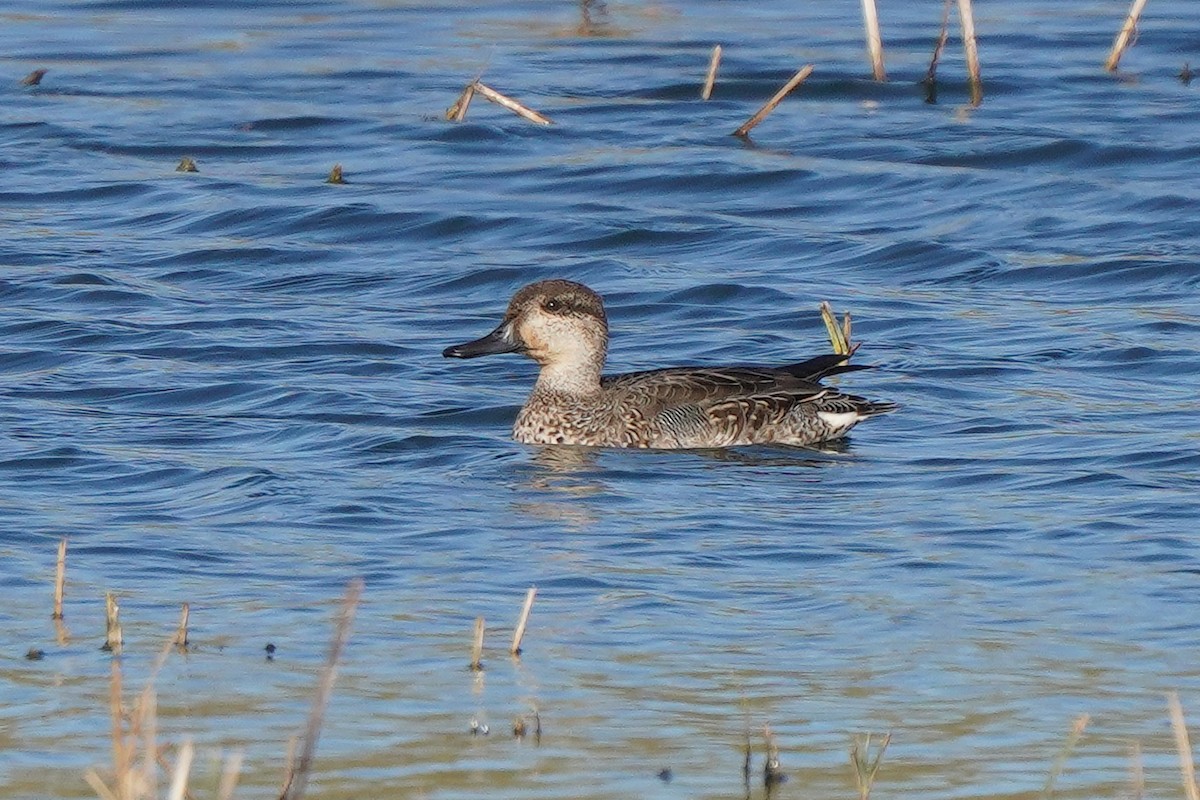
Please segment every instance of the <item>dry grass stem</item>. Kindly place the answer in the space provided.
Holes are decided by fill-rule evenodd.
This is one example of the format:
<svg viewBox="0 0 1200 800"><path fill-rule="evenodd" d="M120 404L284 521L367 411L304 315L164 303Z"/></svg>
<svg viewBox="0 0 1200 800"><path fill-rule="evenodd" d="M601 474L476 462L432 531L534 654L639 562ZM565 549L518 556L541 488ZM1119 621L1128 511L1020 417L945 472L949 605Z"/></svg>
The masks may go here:
<svg viewBox="0 0 1200 800"><path fill-rule="evenodd" d="M1076 719L1062 747L1056 757L1043 789L1042 798L1049 798L1053 796L1055 785L1065 766L1067 760L1077 745L1090 720L1090 715L1084 714Z"/></svg>
<svg viewBox="0 0 1200 800"><path fill-rule="evenodd" d="M461 122L465 119L468 108L476 90L476 82L472 82L466 86L458 98L452 106L448 108L445 114L446 119L455 122Z"/></svg>
<svg viewBox="0 0 1200 800"><path fill-rule="evenodd" d="M174 646L180 649L186 649L189 643L188 638L188 631L190 612L190 604L185 601L182 605L180 619L176 633L173 642Z"/></svg>
<svg viewBox="0 0 1200 800"><path fill-rule="evenodd" d="M342 603L324 668L313 699L313 703L302 739L302 744L293 769L286 778L280 800L300 800L304 795L314 759L320 731L336 678L337 670L347 643L351 627L363 590L363 581L355 578L349 585Z"/></svg>
<svg viewBox="0 0 1200 800"><path fill-rule="evenodd" d="M65 583L67 538L63 537L58 545L52 619L63 620L63 603L65 591Z"/></svg>
<svg viewBox="0 0 1200 800"><path fill-rule="evenodd" d="M481 662L485 629L485 622L483 616L475 618L471 660L469 666L472 671L482 671L483 667Z"/></svg>
<svg viewBox="0 0 1200 800"><path fill-rule="evenodd" d="M856 735L850 753L851 763L855 771L855 781L859 794L860 800L868 800L879 768L892 736L889 731L880 742L873 756L871 752L871 734Z"/></svg>
<svg viewBox="0 0 1200 800"><path fill-rule="evenodd" d="M535 598L537 593L537 587L531 587L527 592L524 603L514 634L510 651L512 655L519 656L521 652L521 645Z"/></svg>
<svg viewBox="0 0 1200 800"><path fill-rule="evenodd" d="M1172 726L1179 757L1181 774L1184 785L1185 794L1188 800L1200 800L1200 790L1197 786L1193 754L1182 707L1178 694L1172 691L1167 697Z"/></svg>
<svg viewBox="0 0 1200 800"><path fill-rule="evenodd" d="M706 101L711 97L715 83L717 73L722 55L722 46L718 44L713 49L701 94L701 98Z"/></svg>
<svg viewBox="0 0 1200 800"><path fill-rule="evenodd" d="M971 0L958 0L958 5L962 32L964 52L967 66L971 100L972 106L978 106L982 101L983 93Z"/></svg>
<svg viewBox="0 0 1200 800"><path fill-rule="evenodd" d="M779 105L785 97L811 75L814 68L811 64L803 67L769 100L745 123L732 134L741 137L745 136Z"/></svg>
<svg viewBox="0 0 1200 800"><path fill-rule="evenodd" d="M1129 12L1123 25L1115 38L1112 49L1105 64L1105 69L1111 72L1116 70L1125 49L1129 46L1131 37L1134 37L1140 16L1146 4L1146 0L1133 0Z"/></svg>
<svg viewBox="0 0 1200 800"><path fill-rule="evenodd" d="M873 78L877 81L886 81L887 77L884 66L882 41L875 0L862 0L862 6L868 53L872 68Z"/></svg>
<svg viewBox="0 0 1200 800"><path fill-rule="evenodd" d="M486 99L504 107L535 124L546 125L554 124L549 118L511 98L496 91L476 80L473 86L475 91Z"/></svg>

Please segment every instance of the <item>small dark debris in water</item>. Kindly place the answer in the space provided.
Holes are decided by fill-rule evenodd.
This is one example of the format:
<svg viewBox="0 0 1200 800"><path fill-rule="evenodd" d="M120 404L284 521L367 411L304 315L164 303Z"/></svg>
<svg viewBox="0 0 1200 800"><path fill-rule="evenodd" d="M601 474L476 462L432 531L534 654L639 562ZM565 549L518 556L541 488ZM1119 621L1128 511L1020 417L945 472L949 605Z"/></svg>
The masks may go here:
<svg viewBox="0 0 1200 800"><path fill-rule="evenodd" d="M519 739L524 738L527 732L526 722L524 717L519 717L514 720L513 727L513 733L515 737Z"/></svg>
<svg viewBox="0 0 1200 800"><path fill-rule="evenodd" d="M472 718L470 722L470 730L472 735L478 735L487 736L490 732L489 726L485 723L480 723L477 718Z"/></svg>
<svg viewBox="0 0 1200 800"><path fill-rule="evenodd" d="M924 89L925 95L924 102L928 104L937 104L937 83L936 78L927 76L920 82Z"/></svg>
<svg viewBox="0 0 1200 800"><path fill-rule="evenodd" d="M26 660L35 661L42 660L45 656L45 652L41 649L37 648L30 648L25 655Z"/></svg>
<svg viewBox="0 0 1200 800"><path fill-rule="evenodd" d="M269 661L273 661L274 655L276 651L276 646L272 643L268 643L264 648L266 655L266 659Z"/></svg>
<svg viewBox="0 0 1200 800"><path fill-rule="evenodd" d="M1189 85L1192 79L1194 74L1190 67L1190 63L1185 62L1183 69L1178 76L1181 82L1185 85Z"/></svg>
<svg viewBox="0 0 1200 800"><path fill-rule="evenodd" d="M522 715L515 719L513 725L513 736L519 739L523 739L530 734L530 722L527 716ZM532 730L533 739L535 743L540 743L542 731L540 718L540 714L535 710L532 716L533 725Z"/></svg>
<svg viewBox="0 0 1200 800"><path fill-rule="evenodd" d="M25 86L38 86L47 72L47 69L37 69L28 74L26 77L21 80L21 84Z"/></svg>
<svg viewBox="0 0 1200 800"><path fill-rule="evenodd" d="M663 782L668 783L672 780L673 776L673 771L669 768L664 768L657 773L657 777Z"/></svg>
<svg viewBox="0 0 1200 800"><path fill-rule="evenodd" d="M330 184L345 184L346 182L343 176L343 170L341 164L335 164L332 168L328 175L326 182Z"/></svg>
<svg viewBox="0 0 1200 800"><path fill-rule="evenodd" d="M192 158L184 156L181 160L176 168L176 172L199 172L196 162Z"/></svg>

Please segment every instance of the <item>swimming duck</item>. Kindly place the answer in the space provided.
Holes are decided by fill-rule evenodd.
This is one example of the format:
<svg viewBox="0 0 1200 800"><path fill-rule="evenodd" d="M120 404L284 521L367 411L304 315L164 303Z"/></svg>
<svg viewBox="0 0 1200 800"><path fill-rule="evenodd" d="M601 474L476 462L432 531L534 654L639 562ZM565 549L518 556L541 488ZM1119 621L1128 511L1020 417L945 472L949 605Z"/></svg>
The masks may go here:
<svg viewBox="0 0 1200 800"><path fill-rule="evenodd" d="M841 438L863 419L894 411L894 403L867 400L818 383L824 377L866 367L846 364L847 355L829 354L785 366L680 367L603 376L609 334L602 298L583 284L558 279L537 282L520 289L511 299L501 325L483 338L444 349L444 357L468 358L505 353L523 353L541 366L537 380L513 427L513 438L522 443L675 449L684 448L716 448L756 444L812 445Z"/></svg>

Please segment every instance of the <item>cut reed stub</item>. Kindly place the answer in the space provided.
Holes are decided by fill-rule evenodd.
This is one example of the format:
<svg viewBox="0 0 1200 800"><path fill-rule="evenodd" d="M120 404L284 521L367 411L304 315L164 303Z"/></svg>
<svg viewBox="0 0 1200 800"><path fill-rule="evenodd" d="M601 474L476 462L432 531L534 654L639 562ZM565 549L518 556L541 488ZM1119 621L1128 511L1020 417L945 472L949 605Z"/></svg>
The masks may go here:
<svg viewBox="0 0 1200 800"><path fill-rule="evenodd" d="M810 64L800 69L792 78L745 123L733 132L733 136L744 137L781 103L784 98L812 74L814 67Z"/></svg>
<svg viewBox="0 0 1200 800"><path fill-rule="evenodd" d="M983 91L971 0L958 0L959 13L962 30L964 51L968 74L968 78L971 102L971 106L977 106L981 104L983 97Z"/></svg>
<svg viewBox="0 0 1200 800"><path fill-rule="evenodd" d="M714 88L717 73L720 63L722 55L722 46L718 44L713 49L710 59L709 65L701 92L701 98L706 101L710 99Z"/></svg>
<svg viewBox="0 0 1200 800"><path fill-rule="evenodd" d="M186 650L189 645L188 631L190 612L190 604L185 601L182 605L180 618L176 633L173 642L174 646L182 650Z"/></svg>
<svg viewBox="0 0 1200 800"><path fill-rule="evenodd" d="M120 652L123 641L122 631L119 619L119 607L115 595L109 591L106 595L106 641L102 649L116 654Z"/></svg>
<svg viewBox="0 0 1200 800"><path fill-rule="evenodd" d="M882 40L875 0L862 0L862 6L868 53L874 80L882 82L887 80L886 72L884 66Z"/></svg>
<svg viewBox="0 0 1200 800"><path fill-rule="evenodd" d="M527 106L491 88L476 80L473 85L474 91L486 99L507 109L533 123L547 126L553 124L552 120Z"/></svg>
<svg viewBox="0 0 1200 800"><path fill-rule="evenodd" d="M1113 46L1105 63L1105 69L1110 72L1116 71L1120 60L1125 50L1130 45L1130 41L1135 35L1139 18L1146 4L1146 0L1133 0L1129 11L1122 27L1115 38Z"/></svg>
<svg viewBox="0 0 1200 800"><path fill-rule="evenodd" d="M461 122L465 119L469 105L475 93L476 82L472 82L466 86L455 103L446 110L445 115L447 120L455 122Z"/></svg>
<svg viewBox="0 0 1200 800"><path fill-rule="evenodd" d="M945 0L943 8L943 14L940 30L926 75L921 82L925 90L925 102L934 105L937 101L937 81L936 74L941 55L948 40L948 30L950 11L953 0Z"/></svg>
<svg viewBox="0 0 1200 800"><path fill-rule="evenodd" d="M1178 75L1179 80L1185 85L1189 85L1194 75L1194 74L1190 67L1190 62L1185 62L1182 70Z"/></svg>
<svg viewBox="0 0 1200 800"><path fill-rule="evenodd" d="M190 157L183 156L176 168L176 172L190 172L194 173L199 171L195 160Z"/></svg>
<svg viewBox="0 0 1200 800"><path fill-rule="evenodd" d="M483 644L485 629L485 622L483 616L476 618L474 625L474 630L471 657L469 668L473 671L478 672L483 670L482 658Z"/></svg>
<svg viewBox="0 0 1200 800"><path fill-rule="evenodd" d="M346 183L343 174L341 163L333 165L327 177L326 183L340 185Z"/></svg>
<svg viewBox="0 0 1200 800"><path fill-rule="evenodd" d="M521 644L526 631L527 626L532 607L537 593L537 587L530 587L526 595L523 607L516 626L510 651L513 656L519 656L521 653Z"/></svg>
<svg viewBox="0 0 1200 800"><path fill-rule="evenodd" d="M25 86L36 86L40 84L47 71L46 69L36 69L23 78L20 83Z"/></svg>
<svg viewBox="0 0 1200 800"><path fill-rule="evenodd" d="M52 619L63 620L63 604L65 592L65 579L67 538L65 537L60 540L58 547L56 566L56 574L52 615Z"/></svg>

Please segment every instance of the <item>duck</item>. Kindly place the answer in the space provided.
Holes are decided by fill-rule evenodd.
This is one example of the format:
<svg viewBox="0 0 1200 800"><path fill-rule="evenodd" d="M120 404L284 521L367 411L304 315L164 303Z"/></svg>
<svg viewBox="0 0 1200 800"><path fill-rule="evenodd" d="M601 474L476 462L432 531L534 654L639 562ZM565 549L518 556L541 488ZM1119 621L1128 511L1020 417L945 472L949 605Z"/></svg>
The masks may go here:
<svg viewBox="0 0 1200 800"><path fill-rule="evenodd" d="M758 445L814 446L841 439L862 420L895 411L896 403L865 399L819 382L825 377L868 368L847 363L848 355L833 353L778 367L752 366L681 366L605 376L609 329L602 296L583 284L555 278L526 285L514 294L498 327L481 338L445 348L443 357L465 359L513 352L530 358L541 367L533 389L517 416L511 433L516 441L528 444L619 448L702 449Z"/></svg>

